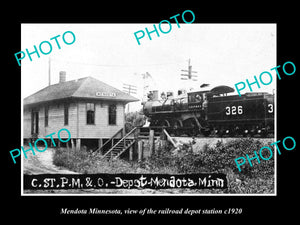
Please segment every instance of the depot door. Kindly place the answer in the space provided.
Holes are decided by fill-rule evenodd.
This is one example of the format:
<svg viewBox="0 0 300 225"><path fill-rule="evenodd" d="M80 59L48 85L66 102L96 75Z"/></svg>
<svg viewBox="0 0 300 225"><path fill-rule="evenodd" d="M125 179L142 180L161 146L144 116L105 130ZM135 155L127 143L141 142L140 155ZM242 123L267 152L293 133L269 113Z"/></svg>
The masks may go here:
<svg viewBox="0 0 300 225"><path fill-rule="evenodd" d="M31 134L33 135L38 134L39 130L39 112L37 111L32 111L31 118Z"/></svg>

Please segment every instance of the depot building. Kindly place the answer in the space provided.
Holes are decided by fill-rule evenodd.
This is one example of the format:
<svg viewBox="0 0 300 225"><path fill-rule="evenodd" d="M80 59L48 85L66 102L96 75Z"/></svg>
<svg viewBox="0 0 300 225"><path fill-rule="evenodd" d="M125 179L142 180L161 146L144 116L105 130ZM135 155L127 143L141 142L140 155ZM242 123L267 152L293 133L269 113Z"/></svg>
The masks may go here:
<svg viewBox="0 0 300 225"><path fill-rule="evenodd" d="M38 138L42 138L48 141L50 147L51 145L51 138L46 136L63 128L67 128L71 134L70 147L80 149L83 145L91 149L96 149L102 146L105 141L110 138L123 128L125 124L125 107L127 103L139 100L115 88L92 77L86 77L76 80L66 81L66 72L62 71L59 75L59 83L50 85L39 91L27 97L23 101L23 135L24 143L33 141ZM65 137L61 138L68 138L67 132ZM57 139L58 144L60 143Z"/></svg>

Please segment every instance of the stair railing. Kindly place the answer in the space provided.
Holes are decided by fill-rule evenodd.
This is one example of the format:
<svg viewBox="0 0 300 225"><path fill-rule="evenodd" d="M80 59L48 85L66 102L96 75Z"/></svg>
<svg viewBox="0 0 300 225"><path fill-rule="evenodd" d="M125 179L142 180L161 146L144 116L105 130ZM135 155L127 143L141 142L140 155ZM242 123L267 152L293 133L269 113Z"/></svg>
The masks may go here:
<svg viewBox="0 0 300 225"><path fill-rule="evenodd" d="M134 128L122 138L113 146L102 156L103 158L107 155L120 143L124 140L124 149L125 147L125 142L126 138L134 132L137 128L136 126L135 128Z"/></svg>
<svg viewBox="0 0 300 225"><path fill-rule="evenodd" d="M122 139L123 133L123 128L122 128L119 130L109 139L99 148L95 151L102 151L102 150L104 147L105 146L111 141L111 149L113 145L113 140L120 132L121 136L121 140Z"/></svg>

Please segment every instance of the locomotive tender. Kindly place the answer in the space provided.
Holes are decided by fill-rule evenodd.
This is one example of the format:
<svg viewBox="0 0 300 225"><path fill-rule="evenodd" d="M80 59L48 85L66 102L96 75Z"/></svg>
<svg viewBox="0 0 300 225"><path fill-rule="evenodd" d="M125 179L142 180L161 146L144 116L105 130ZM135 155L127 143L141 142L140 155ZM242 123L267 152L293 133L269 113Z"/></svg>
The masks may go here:
<svg viewBox="0 0 300 225"><path fill-rule="evenodd" d="M161 99L158 99L158 92L154 91L148 94L148 100L143 103L143 112L150 122L150 126L164 126L171 134L178 135L185 134L190 136L194 136L201 134L207 136L211 134L215 134L220 136L227 135L231 136L242 135L257 135L262 136L273 135L274 129L274 95L263 92L253 92L240 95L227 95L228 93L235 92L233 88L222 85L209 90L188 92L187 94L183 94L179 91L175 99L172 93L162 94Z"/></svg>

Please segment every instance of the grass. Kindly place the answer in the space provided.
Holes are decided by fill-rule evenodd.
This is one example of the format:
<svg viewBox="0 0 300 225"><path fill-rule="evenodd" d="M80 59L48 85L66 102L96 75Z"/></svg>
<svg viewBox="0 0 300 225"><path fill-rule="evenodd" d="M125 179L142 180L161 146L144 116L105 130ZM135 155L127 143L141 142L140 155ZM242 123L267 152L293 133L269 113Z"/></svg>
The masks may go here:
<svg viewBox="0 0 300 225"><path fill-rule="evenodd" d="M54 165L59 166L65 167L73 171L80 173L88 174L99 173L135 173L136 171L132 165L128 162L120 159L112 161L107 161L102 159L100 154L86 151L87 150L69 150L61 148L56 150L54 155L53 160Z"/></svg>
<svg viewBox="0 0 300 225"><path fill-rule="evenodd" d="M56 166L62 166L76 172L89 174L98 173L134 173L147 174L151 173L158 174L185 174L211 172L222 173L227 174L228 184L228 189L223 190L219 189L201 191L205 193L238 193L248 194L253 193L274 193L274 161L273 157L267 161L261 160L260 164L253 160L253 167L250 167L248 163L241 167L242 171L239 172L234 161L235 158L243 156L247 154L251 157L254 151L258 152L260 148L267 145L260 141L249 138L250 139L238 139L230 141L226 143L218 142L215 147L204 146L202 151L197 151L195 154L187 144L176 150L176 154L170 149L157 149L154 155L140 163L136 162L130 162L119 159L111 161L107 161L102 159L100 154L96 152L90 152L83 150L78 151L74 150L59 149L55 152L53 161Z"/></svg>

